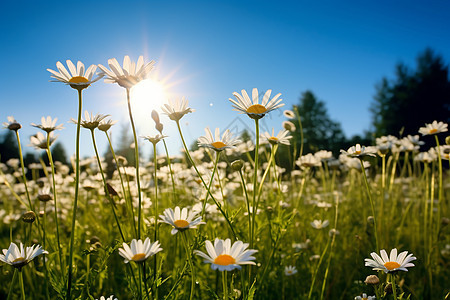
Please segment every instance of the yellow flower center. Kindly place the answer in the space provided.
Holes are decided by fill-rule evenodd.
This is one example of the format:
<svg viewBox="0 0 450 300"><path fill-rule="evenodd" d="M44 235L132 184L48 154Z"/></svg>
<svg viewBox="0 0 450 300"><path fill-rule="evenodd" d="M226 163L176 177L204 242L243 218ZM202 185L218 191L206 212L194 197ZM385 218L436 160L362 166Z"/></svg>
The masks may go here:
<svg viewBox="0 0 450 300"><path fill-rule="evenodd" d="M389 270L392 270L400 267L400 264L396 262L387 262L383 265Z"/></svg>
<svg viewBox="0 0 450 300"><path fill-rule="evenodd" d="M356 155L362 154L361 153L361 151L356 150L354 153Z"/></svg>
<svg viewBox="0 0 450 300"><path fill-rule="evenodd" d="M276 141L278 141L278 138L276 137L270 137L269 140Z"/></svg>
<svg viewBox="0 0 450 300"><path fill-rule="evenodd" d="M71 83L84 83L88 82L88 79L84 77L80 76L76 76L72 77L69 81Z"/></svg>
<svg viewBox="0 0 450 300"><path fill-rule="evenodd" d="M268 110L265 107L265 106L258 104L254 104L247 108L246 112L248 113L261 114L265 113Z"/></svg>
<svg viewBox="0 0 450 300"><path fill-rule="evenodd" d="M226 145L226 144L220 141L215 141L217 142L213 142L211 145L215 148L219 149L225 147Z"/></svg>
<svg viewBox="0 0 450 300"><path fill-rule="evenodd" d="M15 259L12 263L16 263L25 261L25 258L21 257L19 257Z"/></svg>
<svg viewBox="0 0 450 300"><path fill-rule="evenodd" d="M146 255L145 253L138 253L140 254L135 254L132 258L133 261L137 261L138 262L144 260Z"/></svg>
<svg viewBox="0 0 450 300"><path fill-rule="evenodd" d="M428 132L431 134L437 133L435 132L439 131L435 128L432 129Z"/></svg>
<svg viewBox="0 0 450 300"><path fill-rule="evenodd" d="M227 254L222 254L218 256L214 259L214 264L225 266L232 264L235 264L236 261L235 260L233 257Z"/></svg>
<svg viewBox="0 0 450 300"><path fill-rule="evenodd" d="M185 220L178 220L174 221L174 223L175 227L180 228L184 228L189 226L189 222Z"/></svg>

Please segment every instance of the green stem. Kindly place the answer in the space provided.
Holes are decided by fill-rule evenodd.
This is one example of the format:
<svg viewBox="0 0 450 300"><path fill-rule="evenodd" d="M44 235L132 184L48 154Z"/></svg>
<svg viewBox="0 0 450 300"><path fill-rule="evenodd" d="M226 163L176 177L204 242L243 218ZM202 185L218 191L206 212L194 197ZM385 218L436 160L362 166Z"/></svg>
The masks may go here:
<svg viewBox="0 0 450 300"><path fill-rule="evenodd" d="M361 167L361 171L363 175L364 181L365 183L368 196L371 206L372 213L374 220L374 231L376 246L377 252L379 252L378 234L377 227L376 217L375 212L373 200L371 194L370 187L367 178L365 170L364 165L362 158L358 158L360 159Z"/></svg>
<svg viewBox="0 0 450 300"><path fill-rule="evenodd" d="M7 297L7 300L10 300L12 293L13 288L17 275L18 270L16 269L15 269L13 274L13 278L12 278L10 286Z"/></svg>
<svg viewBox="0 0 450 300"><path fill-rule="evenodd" d="M115 211L113 199L112 200L111 196L108 191L107 186L106 178L105 178L103 170L98 152L95 140L94 129L91 129L91 135L93 143L94 150L96 155L97 161L99 168L100 173L103 181L104 187L105 196L106 196L111 206L112 211L120 234L123 242L125 242L126 241L123 233L121 228L119 220Z"/></svg>
<svg viewBox="0 0 450 300"><path fill-rule="evenodd" d="M323 260L330 244L330 239L328 239L326 246L323 251L321 255L318 263L314 272L312 281L308 295L308 299L311 299L312 294L314 287L314 286L318 271Z"/></svg>
<svg viewBox="0 0 450 300"><path fill-rule="evenodd" d="M223 285L223 299L226 300L228 299L228 293L227 276L227 271L223 271L222 273Z"/></svg>
<svg viewBox="0 0 450 300"><path fill-rule="evenodd" d="M22 177L25 188L27 199L28 199L29 207L30 210L34 211L34 210L28 190L26 177L24 164L23 157L20 140L18 130L15 131L18 145L19 155L21 165L22 173Z"/></svg>
<svg viewBox="0 0 450 300"><path fill-rule="evenodd" d="M80 129L82 109L82 92L81 88L78 92L78 116L77 121L76 144L76 152L75 163L76 167L75 176L75 192L74 197L73 210L71 230L71 234L69 250L69 263L68 278L67 295L66 299L70 300L71 298L72 279L73 265L73 259L74 243L76 224L77 207L79 187L80 167L79 161L80 159Z"/></svg>
<svg viewBox="0 0 450 300"><path fill-rule="evenodd" d="M150 300L151 299L149 294L147 281L146 268L145 260L142 265L143 272L144 286L147 298L148 299ZM157 300L157 297L156 298Z"/></svg>
<svg viewBox="0 0 450 300"><path fill-rule="evenodd" d="M153 143L154 165L154 176L155 196L154 200L155 206L154 204L155 210L155 232L154 236L156 242L159 240L158 216L158 189L157 168L157 160L156 143ZM157 254L155 254L154 257L154 282L156 282L157 275L158 271L158 261ZM155 296L157 300L158 298L158 286L156 283L155 290Z"/></svg>
<svg viewBox="0 0 450 300"><path fill-rule="evenodd" d="M390 274L391 280L391 282L393 294L394 299L397 300L396 286L395 281L395 276L394 274Z"/></svg>
<svg viewBox="0 0 450 300"><path fill-rule="evenodd" d="M176 195L176 193L175 182L171 165L171 162L167 146L165 141L163 138L163 142L166 154L168 166L171 178L172 183L173 195L173 199L175 199Z"/></svg>
<svg viewBox="0 0 450 300"><path fill-rule="evenodd" d="M132 114L130 96L130 90L128 87L126 90L127 96L127 100L129 115L133 133L135 148L135 157L136 177L138 193L138 201L139 199L138 208L138 239L140 239L141 235L141 219L142 201L140 185L139 168L139 156L138 141Z"/></svg>
<svg viewBox="0 0 450 300"><path fill-rule="evenodd" d="M22 300L25 300L26 299L25 295L24 286L23 279L23 275L22 270L19 270L19 281L21 289L21 292Z"/></svg>
<svg viewBox="0 0 450 300"><path fill-rule="evenodd" d="M215 161L212 174L210 180L210 182L208 186L208 190L210 190L212 185L215 173L216 172L219 159L220 155L220 152L217 152ZM201 215L202 219L204 217L205 211L206 206L208 198L208 194L206 194L205 199L203 203Z"/></svg>
<svg viewBox="0 0 450 300"><path fill-rule="evenodd" d="M259 119L255 119L256 142L255 149L254 167L253 186L252 210L252 225L251 234L250 245L250 249L253 249L254 236L255 232L255 220L256 212L257 208L255 207L256 205L257 183L258 176L259 160Z"/></svg>
<svg viewBox="0 0 450 300"><path fill-rule="evenodd" d="M52 154L50 150L50 135L48 132L47 137L47 154L51 168L52 178L53 199L54 201L54 211L56 228L56 232L58 251L60 266L60 267L64 277L65 275L63 271L64 269L65 271L65 267L62 262L62 251L60 242L59 225L58 219L57 204L57 196L56 187L55 172L54 163L52 158Z"/></svg>
<svg viewBox="0 0 450 300"><path fill-rule="evenodd" d="M242 170L239 170L239 174L241 179L243 191L244 191L247 206L248 220L248 228L249 234L248 238L250 241L251 237L251 218L250 203L246 187L246 183L242 173Z"/></svg>
<svg viewBox="0 0 450 300"><path fill-rule="evenodd" d="M191 270L191 286L190 295L189 299L192 300L195 287L195 273L193 265L191 256L191 252L189 249L188 241L186 231L183 231L182 233L183 243L185 247L187 260L188 260L189 266Z"/></svg>

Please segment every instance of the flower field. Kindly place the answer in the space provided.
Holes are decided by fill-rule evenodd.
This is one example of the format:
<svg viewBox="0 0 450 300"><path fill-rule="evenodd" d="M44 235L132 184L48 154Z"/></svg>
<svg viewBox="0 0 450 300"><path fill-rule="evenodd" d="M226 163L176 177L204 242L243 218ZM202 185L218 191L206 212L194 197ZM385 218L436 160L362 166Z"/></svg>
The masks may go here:
<svg viewBox="0 0 450 300"><path fill-rule="evenodd" d="M245 116L255 135L250 140L242 141L230 131L206 128L205 135L198 138L199 150L190 150L184 138L181 120L195 118L195 111L184 98L170 101L158 112L147 112L158 134L144 137L136 132L132 111L133 100L129 93L135 85L149 76L155 62L144 62L142 55L135 63L126 55L121 66L116 59L109 59L108 66L92 65L87 68L80 62L56 63L57 70L48 69L53 80L72 88L74 101L78 101L76 132L65 130L62 134L73 134L77 149L70 166L55 162L49 150L62 126L50 117L43 117L40 124L30 124L40 131L29 141L39 153L47 153L48 163L24 165L20 132L26 121L9 117L3 126L16 134L21 159L12 159L0 166L1 232L0 299L444 299L450 292L450 252L449 217L450 182L449 171L450 137L445 145L439 143L439 137L446 137L448 124L433 120L417 130L418 135L402 137L386 136L377 138L374 145L355 145L335 156L326 149L313 153L303 153L303 140L297 141L292 132L302 130L301 118L295 108L285 110L286 121L281 131L260 132L260 120L275 110L285 109L280 93L252 91L230 92L230 108ZM89 97L89 86L101 84L100 79L126 89L130 129L134 139L134 163L115 153L108 132L115 122L106 115L83 112L83 100ZM169 156L164 129L169 123L177 128L184 150L179 156ZM80 130L90 130L93 151L91 158L80 158ZM96 142L100 139L109 141L112 160L99 156ZM151 143L155 154L151 161L140 158L139 144ZM422 136L434 136L436 144L426 152L423 148ZM280 160L288 161L289 167L281 167Z"/></svg>

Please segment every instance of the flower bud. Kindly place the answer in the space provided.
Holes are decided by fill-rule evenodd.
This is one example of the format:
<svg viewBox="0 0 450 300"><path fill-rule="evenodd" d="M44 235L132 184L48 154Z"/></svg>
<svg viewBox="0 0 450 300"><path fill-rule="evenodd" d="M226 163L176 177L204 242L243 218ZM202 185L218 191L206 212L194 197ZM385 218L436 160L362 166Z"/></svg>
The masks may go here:
<svg viewBox="0 0 450 300"><path fill-rule="evenodd" d="M375 275L371 275L367 276L364 282L368 285L378 285L380 282L379 278Z"/></svg>
<svg viewBox="0 0 450 300"><path fill-rule="evenodd" d="M22 216L22 221L26 223L30 223L30 224L34 222L36 218L36 214L32 211L29 211L25 212Z"/></svg>
<svg viewBox="0 0 450 300"><path fill-rule="evenodd" d="M156 110L152 110L151 115L152 118L156 124L160 123L160 120L158 112Z"/></svg>
<svg viewBox="0 0 450 300"><path fill-rule="evenodd" d="M243 161L241 160L236 160L231 163L231 167L234 171L238 171L242 169L243 165Z"/></svg>
<svg viewBox="0 0 450 300"><path fill-rule="evenodd" d="M161 133L162 135L163 128L163 124L161 123L157 123L156 122L155 129Z"/></svg>
<svg viewBox="0 0 450 300"><path fill-rule="evenodd" d="M449 145L450 145L450 136L447 136L445 140L446 144Z"/></svg>

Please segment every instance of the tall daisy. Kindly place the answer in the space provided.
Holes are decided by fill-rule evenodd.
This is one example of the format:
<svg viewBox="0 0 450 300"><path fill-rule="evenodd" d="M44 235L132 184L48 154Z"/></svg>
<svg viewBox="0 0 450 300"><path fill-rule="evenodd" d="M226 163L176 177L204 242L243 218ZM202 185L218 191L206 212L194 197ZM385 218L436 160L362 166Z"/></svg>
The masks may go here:
<svg viewBox="0 0 450 300"><path fill-rule="evenodd" d="M282 99L279 99L281 92L276 95L269 101L272 90L267 90L263 97L262 101L263 102L259 103L259 96L257 88L252 89L252 96L251 100L245 89L241 91L242 94L235 92L233 94L237 100L229 99L233 104L234 110L243 113L247 114L250 118L255 119L259 119L263 117L271 111L283 106Z"/></svg>
<svg viewBox="0 0 450 300"><path fill-rule="evenodd" d="M43 117L41 119L41 124L39 124L31 123L32 126L35 127L39 128L48 133L53 131L63 129L63 124L57 125L56 126L57 118L52 119L50 116L45 117L47 118Z"/></svg>
<svg viewBox="0 0 450 300"><path fill-rule="evenodd" d="M151 243L150 239L146 237L145 241L133 239L130 245L123 243L123 248L119 248L119 254L124 258L124 262L127 263L133 261L137 263L144 262L148 258L163 250L160 246L158 241Z"/></svg>
<svg viewBox="0 0 450 300"><path fill-rule="evenodd" d="M447 124L443 122L438 122L435 120L430 124L425 124L425 127L420 127L419 129L419 133L421 133L423 135L430 135L437 134L443 132L447 132L448 130L448 124Z"/></svg>
<svg viewBox="0 0 450 300"><path fill-rule="evenodd" d="M0 261L20 269L21 268L26 265L38 256L44 254L48 254L48 252L44 250L41 246L37 245L32 245L34 246L24 248L24 246L21 242L18 247L13 241L7 249L2 250L3 254L0 254Z"/></svg>
<svg viewBox="0 0 450 300"><path fill-rule="evenodd" d="M390 251L390 257L384 249L380 251L381 257L376 253L372 251L371 255L373 259L365 258L365 266L371 267L375 270L380 271L384 271L385 273L389 273L399 271L408 271L407 268L409 267L413 267L414 265L412 261L416 260L412 253L408 254L408 251L404 251L397 255L397 249L395 248Z"/></svg>
<svg viewBox="0 0 450 300"><path fill-rule="evenodd" d="M196 226L201 224L205 224L200 216L198 211L190 211L186 208L181 209L177 206L174 210L171 208L167 208L160 217L161 221L168 224L173 226L171 233L173 235L180 231L184 231L191 228L196 228Z"/></svg>
<svg viewBox="0 0 450 300"><path fill-rule="evenodd" d="M290 141L289 141L292 137L293 136L289 136L289 131L284 129L279 131L276 136L274 133L274 129L272 127L272 133L264 132L262 136L260 137L266 138L269 143L273 145L278 144L290 145Z"/></svg>
<svg viewBox="0 0 450 300"><path fill-rule="evenodd" d="M231 246L231 240L229 239L224 240L216 238L214 242L214 246L209 240L205 240L205 244L208 255L198 250L195 250L194 253L200 256L205 259L204 263L210 263L213 270L226 271L231 271L235 269L241 269L241 265L250 264L255 266L255 257L251 255L257 252L257 250L251 249L247 249L249 244L238 241L234 242Z"/></svg>
<svg viewBox="0 0 450 300"><path fill-rule="evenodd" d="M51 73L51 77L55 79L53 82L61 82L70 85L73 89L81 90L86 88L93 83L99 80L103 75L101 74L94 78L94 76L97 66L93 65L89 66L86 70L84 64L80 61L77 62L77 66L74 65L71 60L66 60L67 65L70 71L70 74L59 60L56 64L57 68L59 72L55 71L51 69L46 69Z"/></svg>
<svg viewBox="0 0 450 300"><path fill-rule="evenodd" d="M214 150L218 152L230 148L232 148L241 141L233 137L231 132L227 129L220 138L220 129L216 127L214 137L208 126L205 130L206 135L198 138L198 147L206 147Z"/></svg>
<svg viewBox="0 0 450 300"><path fill-rule="evenodd" d="M178 122L182 117L188 113L191 113L195 111L194 109L188 107L188 102L185 98L185 97L180 98L182 99L177 99L173 101L172 100L168 100L169 104L164 104L161 108L165 114L167 114L171 120L176 121Z"/></svg>

